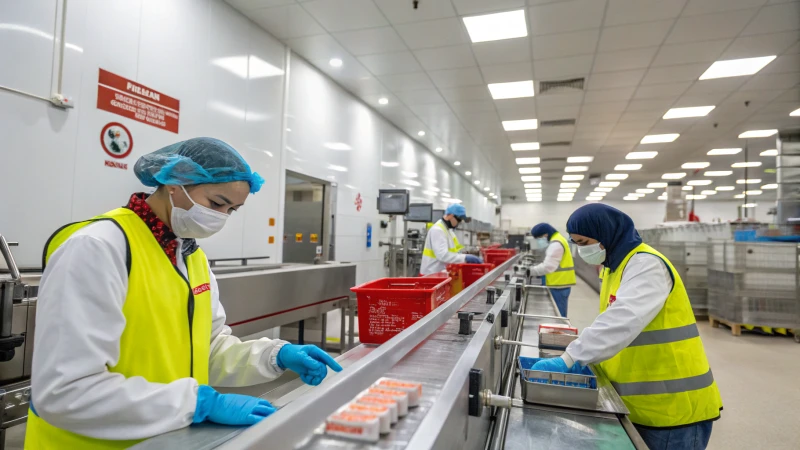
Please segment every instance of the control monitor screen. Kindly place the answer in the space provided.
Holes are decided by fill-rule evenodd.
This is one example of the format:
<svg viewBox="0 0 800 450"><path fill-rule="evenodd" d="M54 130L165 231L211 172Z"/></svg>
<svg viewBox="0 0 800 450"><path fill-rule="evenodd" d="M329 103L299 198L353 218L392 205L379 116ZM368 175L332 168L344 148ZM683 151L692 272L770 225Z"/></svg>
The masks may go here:
<svg viewBox="0 0 800 450"><path fill-rule="evenodd" d="M423 222L425 223L432 222L433 212L433 205L429 203L421 204L423 203L417 203L413 204L410 204L408 213L405 217L405 220L411 222Z"/></svg>
<svg viewBox="0 0 800 450"><path fill-rule="evenodd" d="M405 190L379 190L378 207L379 214L386 215L403 215L408 213L409 205L409 191Z"/></svg>
<svg viewBox="0 0 800 450"><path fill-rule="evenodd" d="M445 210L441 209L434 209L432 212L432 218L431 222L433 222L437 221L442 218L445 214Z"/></svg>

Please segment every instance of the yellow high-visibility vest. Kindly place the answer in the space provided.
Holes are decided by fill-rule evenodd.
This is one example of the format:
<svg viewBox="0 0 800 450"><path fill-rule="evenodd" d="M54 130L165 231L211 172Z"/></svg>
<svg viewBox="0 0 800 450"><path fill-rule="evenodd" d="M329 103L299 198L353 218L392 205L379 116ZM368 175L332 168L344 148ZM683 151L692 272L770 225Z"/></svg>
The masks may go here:
<svg viewBox="0 0 800 450"><path fill-rule="evenodd" d="M545 275L545 282L547 286L555 287L560 286L572 285L576 284L576 279L574 269L574 264L570 248L568 242L560 233L556 232L550 237L551 241L557 241L563 246L564 252L560 262L559 267L556 271Z"/></svg>
<svg viewBox="0 0 800 450"><path fill-rule="evenodd" d="M718 418L722 407L722 400L707 360L686 290L678 273L667 258L648 245L642 243L629 253L616 270L604 269L600 300L600 313L604 312L614 301L621 282L623 272L631 257L638 253L652 254L662 259L669 269L673 278L673 289L658 314L628 346L612 358L599 364L630 411L630 420L636 424L654 427L675 427Z"/></svg>
<svg viewBox="0 0 800 450"><path fill-rule="evenodd" d="M140 376L151 382L168 383L182 378L193 377L200 384L208 384L208 377L212 318L209 268L206 256L199 248L185 259L188 276L187 280L171 262L144 221L128 209L120 208L90 220L68 225L57 231L46 244L44 258L45 265L53 253L73 234L87 225L98 221L109 220L118 225L126 237L128 250L128 288L123 310L126 322L120 341L119 363L107 370L129 377ZM25 443L25 449L121 449L137 444L137 440L118 441L97 439L81 435L53 426L29 410Z"/></svg>
<svg viewBox="0 0 800 450"><path fill-rule="evenodd" d="M443 221L445 219L441 219L433 225L438 227L444 231L446 235L449 239L448 246L448 251L452 253L457 253L464 248L459 242L457 238L453 232L452 234ZM430 238L431 237L427 236L425 246L423 250L423 255L431 258L436 259L435 253L429 244L430 242Z"/></svg>

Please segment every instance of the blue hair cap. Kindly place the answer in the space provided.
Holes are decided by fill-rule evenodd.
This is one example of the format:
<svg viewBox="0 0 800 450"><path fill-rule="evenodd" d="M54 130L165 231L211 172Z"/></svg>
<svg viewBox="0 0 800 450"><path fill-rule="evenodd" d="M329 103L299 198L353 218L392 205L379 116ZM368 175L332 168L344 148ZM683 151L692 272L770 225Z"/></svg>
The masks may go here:
<svg viewBox="0 0 800 450"><path fill-rule="evenodd" d="M466 210L464 206L460 204L451 204L446 208L445 215L454 214L452 215L465 217L466 215Z"/></svg>
<svg viewBox="0 0 800 450"><path fill-rule="evenodd" d="M220 140L207 137L198 137L173 144L139 158L134 167L135 176L146 186L157 187L164 185L183 185L216 184L237 181L246 181L250 186L250 193L255 194L261 189L264 180L259 174L254 172L238 152L230 145Z"/></svg>

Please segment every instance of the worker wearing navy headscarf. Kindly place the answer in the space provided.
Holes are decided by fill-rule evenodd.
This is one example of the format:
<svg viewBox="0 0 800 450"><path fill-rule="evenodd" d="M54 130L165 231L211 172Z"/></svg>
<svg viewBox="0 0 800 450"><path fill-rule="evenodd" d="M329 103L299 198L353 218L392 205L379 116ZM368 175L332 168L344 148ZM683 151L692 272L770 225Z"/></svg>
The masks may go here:
<svg viewBox="0 0 800 450"><path fill-rule="evenodd" d="M540 223L532 228L531 233L536 240L536 246L540 249L546 249L544 261L531 269L531 276L544 276L543 283L548 286L561 315L566 318L568 309L568 300L571 290L570 286L576 283L573 260L567 239L548 223Z"/></svg>
<svg viewBox="0 0 800 450"><path fill-rule="evenodd" d="M568 218L567 229L571 238L578 246L578 253L587 263L603 265L599 315L566 350L562 357L543 360L534 365L533 370L561 372L573 371L588 364L596 364L600 366L630 411L630 418L650 449L705 449L711 433L712 422L720 417L722 400L706 357L686 290L679 274L667 258L642 241L630 217L615 208L601 204L589 204L578 209Z"/></svg>

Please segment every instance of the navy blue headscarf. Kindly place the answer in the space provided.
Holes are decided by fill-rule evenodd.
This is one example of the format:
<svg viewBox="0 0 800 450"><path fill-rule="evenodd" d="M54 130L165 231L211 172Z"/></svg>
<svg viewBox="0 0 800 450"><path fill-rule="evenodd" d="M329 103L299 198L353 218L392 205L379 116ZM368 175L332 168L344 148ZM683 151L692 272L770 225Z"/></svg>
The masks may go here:
<svg viewBox="0 0 800 450"><path fill-rule="evenodd" d="M574 211L568 220L567 225L568 233L573 233L585 236L600 241L606 250L606 258L604 265L608 267L613 271L618 267L629 252L642 243L642 240L635 228L633 221L628 215L614 208L604 204L596 203L583 206Z"/></svg>
<svg viewBox="0 0 800 450"><path fill-rule="evenodd" d="M558 231L548 223L540 223L533 227L531 231L531 235L535 238L542 235L547 234L548 236L548 240L552 239L553 235Z"/></svg>

